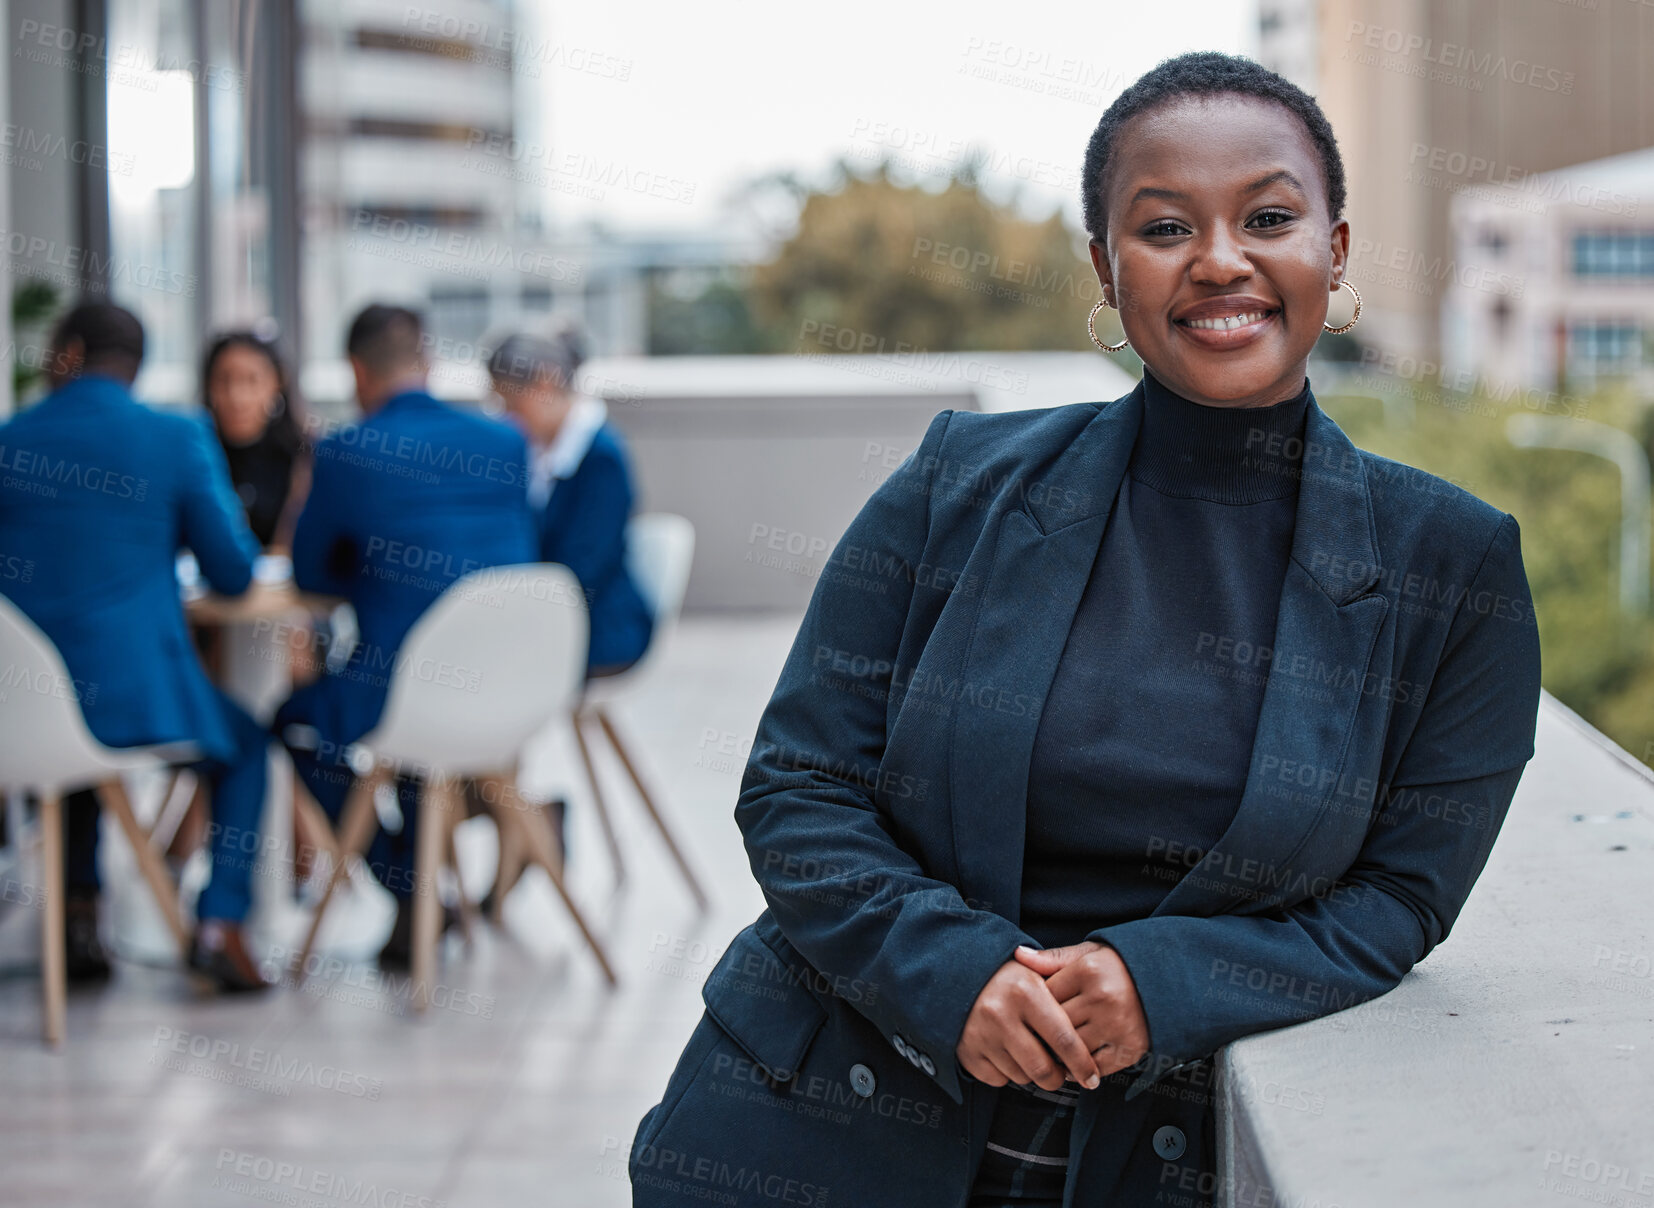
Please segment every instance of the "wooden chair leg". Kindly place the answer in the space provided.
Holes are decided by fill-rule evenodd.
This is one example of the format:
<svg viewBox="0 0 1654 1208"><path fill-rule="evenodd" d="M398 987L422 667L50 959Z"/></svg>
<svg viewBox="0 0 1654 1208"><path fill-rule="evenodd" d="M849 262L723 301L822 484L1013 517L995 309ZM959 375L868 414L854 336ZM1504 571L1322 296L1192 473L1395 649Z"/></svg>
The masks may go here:
<svg viewBox="0 0 1654 1208"><path fill-rule="evenodd" d="M293 780L293 798L295 831L299 842L327 856L330 867L344 863L332 825L319 805L304 786L301 779L296 774ZM295 851L295 879L298 879L299 852Z"/></svg>
<svg viewBox="0 0 1654 1208"><path fill-rule="evenodd" d="M193 799L198 789L197 779L184 768L172 768L169 774L166 788L161 798L161 805L154 822L147 830L149 841L163 852L168 851L193 803ZM185 785L187 777L190 787L188 793L181 793L180 789Z"/></svg>
<svg viewBox="0 0 1654 1208"><path fill-rule="evenodd" d="M497 928L503 922L506 897L521 879L526 858L523 853L523 837L516 827L504 824L496 813L495 826L500 832L500 868L495 873L495 903L490 913L490 919ZM502 807L511 810L511 805Z"/></svg>
<svg viewBox="0 0 1654 1208"><path fill-rule="evenodd" d="M63 1044L66 1032L66 1001L67 985L65 943L65 892L63 820L60 797L54 792L42 796L39 811L41 834L41 881L45 897L42 912L43 1038L47 1046L57 1047Z"/></svg>
<svg viewBox="0 0 1654 1208"><path fill-rule="evenodd" d="M324 916L339 883L346 877L349 860L365 850L379 822L374 807L374 794L387 775L377 768L372 774L357 779L353 785L342 819L337 841L338 854L331 864L322 898L318 902L303 946L291 971L295 987L302 986L307 976L308 960L317 939Z"/></svg>
<svg viewBox="0 0 1654 1208"><path fill-rule="evenodd" d="M99 786L97 792L102 806L115 815L136 857L140 870L178 943L181 954L189 952L189 936L183 922L177 900L176 891L162 857L150 844L148 836L136 819L123 783L117 778Z"/></svg>
<svg viewBox="0 0 1654 1208"><path fill-rule="evenodd" d="M499 859L494 883L490 917L492 924L497 927L501 926L503 919L503 901L520 878L525 861L518 829L505 823L496 815L495 819L499 837Z"/></svg>
<svg viewBox="0 0 1654 1208"><path fill-rule="evenodd" d="M516 811L519 817L525 820L531 828L538 828L538 833L549 835L553 833L553 827L548 816L545 803L526 799L519 796L516 800ZM565 854L560 845L553 847L548 843L548 848L560 873L565 872ZM528 853L522 852L524 865L516 871L519 879L529 860Z"/></svg>
<svg viewBox="0 0 1654 1208"><path fill-rule="evenodd" d="M499 856L493 890L493 902L489 917L494 926L501 926L503 917L503 903L520 878L528 862L519 828L501 824L500 813L506 810L516 816L535 815L535 825L544 820L539 805L524 798L516 788L516 772L480 778L482 800L495 820L499 839ZM557 852L558 865L561 870L562 852Z"/></svg>
<svg viewBox="0 0 1654 1208"><path fill-rule="evenodd" d="M614 864L617 887L624 885L626 878L626 867L611 815L601 788L591 750L582 728L582 714L578 709L570 714L570 723L592 790L593 800Z"/></svg>
<svg viewBox="0 0 1654 1208"><path fill-rule="evenodd" d="M704 912L709 906L709 900L651 796L633 760L606 711L599 705L594 711L605 735L616 752L687 883L700 909Z"/></svg>
<svg viewBox="0 0 1654 1208"><path fill-rule="evenodd" d="M481 804L481 812L496 822L497 838L496 868L491 889L493 900L487 913L488 922L498 927L501 920L503 892L508 865L515 858L515 853L508 851L508 833L498 826L493 807L504 791L501 777L475 776L468 782L474 789L474 798L467 793L465 814L470 818L470 807L473 800Z"/></svg>
<svg viewBox="0 0 1654 1208"><path fill-rule="evenodd" d="M209 787L203 777L197 776L194 780L194 787L184 801L184 805L173 834L163 849L168 859L180 864L203 845L211 820Z"/></svg>
<svg viewBox="0 0 1654 1208"><path fill-rule="evenodd" d="M606 980L611 987L617 985L617 979L607 954L568 891L558 862L554 857L549 836L544 829L529 823L526 817L508 809L500 811L499 825L518 829L533 862L539 864L546 872L600 966Z"/></svg>
<svg viewBox="0 0 1654 1208"><path fill-rule="evenodd" d="M464 819L465 810L462 789L456 784L450 784L449 791L451 795L443 829L443 846L444 862L452 870L458 890L461 929L467 947L474 942L473 925L476 908L467 891L457 849L456 835L457 827Z"/></svg>
<svg viewBox="0 0 1654 1208"><path fill-rule="evenodd" d="M437 876L442 859L444 826L452 793L451 782L433 779L426 782L421 791L415 853L416 870L413 905L412 936L412 1007L421 1013L428 1006L441 928L441 906Z"/></svg>

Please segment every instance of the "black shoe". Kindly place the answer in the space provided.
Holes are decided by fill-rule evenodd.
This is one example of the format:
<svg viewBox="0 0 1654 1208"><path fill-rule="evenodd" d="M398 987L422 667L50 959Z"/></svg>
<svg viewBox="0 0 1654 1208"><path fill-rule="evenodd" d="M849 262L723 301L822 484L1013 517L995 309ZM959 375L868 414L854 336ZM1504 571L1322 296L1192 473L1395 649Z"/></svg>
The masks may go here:
<svg viewBox="0 0 1654 1208"><path fill-rule="evenodd" d="M241 926L210 920L198 927L188 957L189 966L213 982L219 991L225 993L246 993L267 990L270 986L247 950Z"/></svg>
<svg viewBox="0 0 1654 1208"><path fill-rule="evenodd" d="M378 956L378 965L383 970L405 972L411 970L412 926L413 913L412 899L399 899L397 903L397 916L390 936ZM459 911L443 903L441 924L438 938L460 925Z"/></svg>
<svg viewBox="0 0 1654 1208"><path fill-rule="evenodd" d="M65 939L66 975L69 982L92 982L106 980L111 976L111 966L100 941L97 899L95 892L69 890L65 902Z"/></svg>

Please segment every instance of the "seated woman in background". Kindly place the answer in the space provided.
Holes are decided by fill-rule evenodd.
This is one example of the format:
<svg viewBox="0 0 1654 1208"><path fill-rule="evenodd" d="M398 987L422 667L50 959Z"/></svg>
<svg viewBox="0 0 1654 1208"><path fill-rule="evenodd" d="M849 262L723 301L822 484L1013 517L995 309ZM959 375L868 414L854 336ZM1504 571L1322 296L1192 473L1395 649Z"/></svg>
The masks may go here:
<svg viewBox="0 0 1654 1208"><path fill-rule="evenodd" d="M216 337L204 357L201 393L229 467L231 481L243 505L252 531L266 549L287 550L309 485L310 463L299 414L291 396L285 369L273 347L250 331L232 331Z"/></svg>
<svg viewBox="0 0 1654 1208"><path fill-rule="evenodd" d="M274 347L250 330L235 330L219 334L210 344L202 368L202 398L227 464L231 482L255 537L267 552L286 555L291 548L293 532L310 487L311 457L299 406L290 388L286 369ZM290 627L285 660L292 683L308 683L319 672L316 631L326 620L318 614ZM320 837L307 830L305 813L295 806L294 882L302 884ZM203 802L197 801L178 831L168 856L179 860L194 848L206 821ZM205 662L222 676L223 630L210 626L195 629L195 641Z"/></svg>
<svg viewBox="0 0 1654 1208"><path fill-rule="evenodd" d="M529 500L536 513L541 560L567 565L583 587L591 617L587 678L622 672L643 655L651 636L653 617L626 565L626 527L632 511L633 495L625 449L601 399L580 394L573 387L574 375L585 358L583 338L575 327L564 326L548 337L513 334L499 345L488 364L494 387L530 444Z"/></svg>

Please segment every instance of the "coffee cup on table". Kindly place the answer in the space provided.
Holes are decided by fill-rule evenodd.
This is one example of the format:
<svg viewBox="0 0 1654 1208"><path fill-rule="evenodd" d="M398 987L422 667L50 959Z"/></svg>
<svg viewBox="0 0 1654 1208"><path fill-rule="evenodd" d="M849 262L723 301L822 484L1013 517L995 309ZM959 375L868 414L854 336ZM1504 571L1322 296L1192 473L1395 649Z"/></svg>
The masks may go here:
<svg viewBox="0 0 1654 1208"><path fill-rule="evenodd" d="M254 581L261 585L270 586L277 586L289 583L292 578L292 562L290 556L279 554L264 554L255 559L253 574Z"/></svg>

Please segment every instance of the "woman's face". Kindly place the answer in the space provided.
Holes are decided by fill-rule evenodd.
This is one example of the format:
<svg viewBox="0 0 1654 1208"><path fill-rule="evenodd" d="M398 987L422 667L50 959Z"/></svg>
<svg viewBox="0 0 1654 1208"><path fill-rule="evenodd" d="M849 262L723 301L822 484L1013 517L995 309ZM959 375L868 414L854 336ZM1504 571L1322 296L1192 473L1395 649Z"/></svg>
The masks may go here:
<svg viewBox="0 0 1654 1208"><path fill-rule="evenodd" d="M495 392L504 400L508 410L519 422L532 443L537 446L547 445L555 438L572 405L573 396L549 378L543 376L530 384L519 384L497 379L494 384Z"/></svg>
<svg viewBox="0 0 1654 1208"><path fill-rule="evenodd" d="M240 345L231 345L220 353L213 365L207 384L207 400L223 439L233 445L249 444L261 437L275 410L279 389L279 380L268 358L256 350Z"/></svg>
<svg viewBox="0 0 1654 1208"><path fill-rule="evenodd" d="M1128 120L1117 134L1106 202L1106 247L1093 239L1091 257L1109 301L1117 305L1130 344L1157 378L1180 395L1205 405L1262 406L1289 399L1302 389L1308 355L1322 331L1330 296L1343 278L1350 235L1347 221L1331 222L1319 156L1301 122L1281 105L1244 95L1182 98Z"/></svg>

